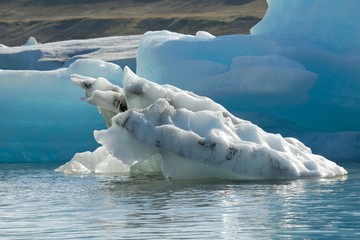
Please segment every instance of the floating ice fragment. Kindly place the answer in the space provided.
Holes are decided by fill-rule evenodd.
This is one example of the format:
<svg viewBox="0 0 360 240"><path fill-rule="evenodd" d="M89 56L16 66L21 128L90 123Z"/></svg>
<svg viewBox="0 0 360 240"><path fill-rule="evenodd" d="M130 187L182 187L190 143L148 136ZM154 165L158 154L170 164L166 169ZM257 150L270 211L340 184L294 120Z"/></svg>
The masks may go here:
<svg viewBox="0 0 360 240"><path fill-rule="evenodd" d="M36 39L36 38L31 36L31 38L30 36L24 45L25 46L38 45L38 43Z"/></svg>
<svg viewBox="0 0 360 240"><path fill-rule="evenodd" d="M93 152L87 152L79 153L75 154L71 160L65 164L55 169L55 171L62 172L69 174L87 174L92 172L97 173L129 173L130 166L123 163L108 153L107 149L103 147L99 147Z"/></svg>
<svg viewBox="0 0 360 240"><path fill-rule="evenodd" d="M216 37L208 32L204 31L198 31L195 36L200 39L211 39Z"/></svg>

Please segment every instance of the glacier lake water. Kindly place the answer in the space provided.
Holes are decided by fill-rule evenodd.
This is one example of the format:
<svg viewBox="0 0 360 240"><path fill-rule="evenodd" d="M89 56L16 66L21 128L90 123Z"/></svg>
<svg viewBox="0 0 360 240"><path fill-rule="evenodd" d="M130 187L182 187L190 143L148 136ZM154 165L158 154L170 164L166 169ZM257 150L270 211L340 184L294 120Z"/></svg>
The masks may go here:
<svg viewBox="0 0 360 240"><path fill-rule="evenodd" d="M97 175L67 175L52 171L59 165L35 164L0 164L0 239L179 239L360 239L360 162L341 164L350 172L348 176L339 178L290 180L282 181L245 181L241 182L208 180L196 181L180 181L164 180L159 177L140 177Z"/></svg>

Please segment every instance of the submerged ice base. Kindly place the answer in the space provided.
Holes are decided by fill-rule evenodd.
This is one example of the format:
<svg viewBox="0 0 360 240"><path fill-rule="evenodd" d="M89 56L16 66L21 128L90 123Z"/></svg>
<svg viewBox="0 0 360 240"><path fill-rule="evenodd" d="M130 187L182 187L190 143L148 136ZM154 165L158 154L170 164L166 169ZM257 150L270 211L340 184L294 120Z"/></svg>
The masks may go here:
<svg viewBox="0 0 360 240"><path fill-rule="evenodd" d="M132 169L138 169L145 165L152 167L151 172L161 172L165 178L178 179L192 179L211 178L245 180L264 179L287 179L313 177L333 177L347 174L346 170L321 156L312 154L310 149L294 138L284 138L278 134L267 133L257 126L248 121L237 118L220 105L208 98L199 96L169 85L160 85L139 77L126 67L124 71L122 90L100 78L94 79L73 75L73 82L86 90L85 101L95 105L103 111L111 111L113 115L103 114L106 122L111 122L108 129L94 132L95 140L103 146L93 153L84 153L75 155L71 161L56 170L68 173L83 173L96 172L101 173L115 171L133 173ZM98 101L89 101L96 97ZM127 107L120 108L121 104Z"/></svg>

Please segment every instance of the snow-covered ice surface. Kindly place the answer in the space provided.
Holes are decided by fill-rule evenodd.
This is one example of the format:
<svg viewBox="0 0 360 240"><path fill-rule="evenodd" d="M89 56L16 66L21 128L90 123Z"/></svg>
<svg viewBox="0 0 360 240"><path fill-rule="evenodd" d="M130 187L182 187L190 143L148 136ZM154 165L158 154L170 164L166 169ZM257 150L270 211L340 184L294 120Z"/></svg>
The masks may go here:
<svg viewBox="0 0 360 240"><path fill-rule="evenodd" d="M357 12L360 8L360 1L348 0L339 3L325 0L292 2L284 0L269 1L269 9L262 21L251 30L251 35L229 35L216 37L201 30L193 36L165 31L149 32L141 36L130 36L68 41L42 44L31 37L24 46L14 47L0 46L0 100L1 104L0 127L0 162L47 161L68 160L73 156L73 160L59 169L66 172L162 172L165 176L175 178L193 178L199 171L203 177L250 178L283 178L342 175L346 171L322 157L312 154L308 146L316 153L330 159L343 160L360 158L360 83L359 21ZM82 92L74 83L86 89L85 102L98 106L98 111L78 99ZM98 147L91 133L94 129L103 129L107 126L111 128L95 133L95 139L103 145L94 152L77 153L88 150L92 151ZM142 80L128 70L123 81L123 66L128 65L134 70L136 53L136 73ZM138 124L143 131L124 131ZM119 128L126 117L133 120ZM134 147L139 151L119 151ZM189 142L194 142L188 150L184 146ZM239 167L239 159L247 162ZM280 136L298 138L303 144L293 138L284 138ZM138 79L138 83L131 86L134 79ZM253 152L255 156L251 158L246 155ZM231 160L221 161L231 155ZM137 95L147 92L151 95ZM102 113L105 122L98 113ZM273 135L267 132L282 134Z"/></svg>

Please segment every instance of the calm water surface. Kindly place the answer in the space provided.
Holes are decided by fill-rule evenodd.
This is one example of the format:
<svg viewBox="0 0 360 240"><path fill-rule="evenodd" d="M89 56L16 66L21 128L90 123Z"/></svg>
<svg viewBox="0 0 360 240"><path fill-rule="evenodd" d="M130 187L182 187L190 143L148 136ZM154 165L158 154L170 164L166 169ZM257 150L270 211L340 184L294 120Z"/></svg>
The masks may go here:
<svg viewBox="0 0 360 240"><path fill-rule="evenodd" d="M350 174L346 177L331 179L313 179L281 181L234 182L230 181L174 181L157 178L133 178L126 176L84 175L69 176L52 171L56 166L33 164L0 164L0 239L7 239L186 239L343 239L360 239L360 162L343 164Z"/></svg>

